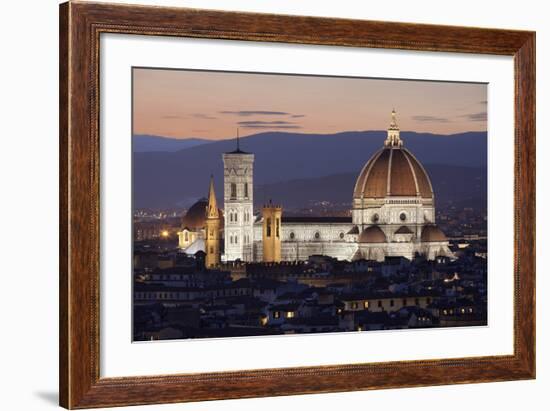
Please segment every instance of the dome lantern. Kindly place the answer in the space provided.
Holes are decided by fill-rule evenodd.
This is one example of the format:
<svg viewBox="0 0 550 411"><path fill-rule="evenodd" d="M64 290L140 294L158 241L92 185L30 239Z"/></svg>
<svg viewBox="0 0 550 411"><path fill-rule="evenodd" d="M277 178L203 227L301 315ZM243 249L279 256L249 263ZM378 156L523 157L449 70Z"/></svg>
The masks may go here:
<svg viewBox="0 0 550 411"><path fill-rule="evenodd" d="M394 108L391 113L392 117L392 120L389 127L387 131L387 137L384 143L385 147L400 147L404 144L400 138L400 130L396 118L396 112Z"/></svg>

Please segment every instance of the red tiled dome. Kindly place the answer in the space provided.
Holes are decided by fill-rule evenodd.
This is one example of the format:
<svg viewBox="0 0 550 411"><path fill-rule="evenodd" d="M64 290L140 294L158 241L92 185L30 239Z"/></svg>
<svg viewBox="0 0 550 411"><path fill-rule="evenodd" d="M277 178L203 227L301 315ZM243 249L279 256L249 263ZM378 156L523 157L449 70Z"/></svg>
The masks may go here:
<svg viewBox="0 0 550 411"><path fill-rule="evenodd" d="M400 146L388 146L383 148L373 155L363 168L356 181L354 192L354 199L369 198L382 198L388 196L417 196L430 199L433 198L433 192L430 180L425 170L419 162L410 151Z"/></svg>
<svg viewBox="0 0 550 411"><path fill-rule="evenodd" d="M208 204L206 199L201 199L191 206L185 215L182 219L182 228L187 228L193 231L201 229L205 227L206 215L206 209Z"/></svg>

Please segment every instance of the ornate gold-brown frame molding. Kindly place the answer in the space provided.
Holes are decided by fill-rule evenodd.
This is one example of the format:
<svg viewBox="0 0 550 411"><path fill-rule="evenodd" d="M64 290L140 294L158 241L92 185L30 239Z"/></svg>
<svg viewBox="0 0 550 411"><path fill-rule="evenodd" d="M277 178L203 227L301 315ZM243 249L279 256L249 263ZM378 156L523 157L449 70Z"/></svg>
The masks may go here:
<svg viewBox="0 0 550 411"><path fill-rule="evenodd" d="M70 2L60 5L60 405L69 408L82 408L298 394L526 379L535 378L535 32L276 15L211 11L191 9ZM112 33L242 40L431 51L493 54L514 56L515 66L515 133L514 344L514 355L469 358L310 367L171 375L148 377L100 378L99 367L99 140L99 53L101 33Z"/></svg>

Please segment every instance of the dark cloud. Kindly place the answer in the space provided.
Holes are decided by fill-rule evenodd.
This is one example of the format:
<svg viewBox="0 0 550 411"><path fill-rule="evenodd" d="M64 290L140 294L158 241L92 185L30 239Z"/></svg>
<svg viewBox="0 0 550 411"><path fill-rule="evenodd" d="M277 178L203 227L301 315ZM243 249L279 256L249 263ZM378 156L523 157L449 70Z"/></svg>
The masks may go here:
<svg viewBox="0 0 550 411"><path fill-rule="evenodd" d="M487 100L483 100L479 102L479 104L486 105L487 105Z"/></svg>
<svg viewBox="0 0 550 411"><path fill-rule="evenodd" d="M205 119L210 120L217 119L217 117L211 116L207 114L201 113L195 113L192 115L194 118Z"/></svg>
<svg viewBox="0 0 550 411"><path fill-rule="evenodd" d="M297 115L297 114L290 116L293 118L302 118L306 116L302 114Z"/></svg>
<svg viewBox="0 0 550 411"><path fill-rule="evenodd" d="M302 127L298 125L264 125L252 124L250 125L244 125L240 126L243 128L254 129L301 129Z"/></svg>
<svg viewBox="0 0 550 411"><path fill-rule="evenodd" d="M223 114L228 114L242 116L264 115L291 115L291 113L284 112L278 111L273 111L251 110L242 110L240 111L221 111L218 113Z"/></svg>
<svg viewBox="0 0 550 411"><path fill-rule="evenodd" d="M286 121L242 121L238 123L240 127L244 128L257 129L299 129L303 127L295 123Z"/></svg>
<svg viewBox="0 0 550 411"><path fill-rule="evenodd" d="M254 120L256 121L241 121L237 123L242 126L265 125L293 125L296 123L284 121L260 121Z"/></svg>
<svg viewBox="0 0 550 411"><path fill-rule="evenodd" d="M451 121L447 118L443 117L432 116L426 115L419 115L411 117L413 120L421 122L445 123L449 123Z"/></svg>
<svg viewBox="0 0 550 411"><path fill-rule="evenodd" d="M466 118L471 121L477 122L478 121L487 121L487 112L485 111L481 112L473 113L462 115L459 117Z"/></svg>
<svg viewBox="0 0 550 411"><path fill-rule="evenodd" d="M179 115L167 115L160 117L163 119L171 120L176 119L181 119L185 118L185 116Z"/></svg>

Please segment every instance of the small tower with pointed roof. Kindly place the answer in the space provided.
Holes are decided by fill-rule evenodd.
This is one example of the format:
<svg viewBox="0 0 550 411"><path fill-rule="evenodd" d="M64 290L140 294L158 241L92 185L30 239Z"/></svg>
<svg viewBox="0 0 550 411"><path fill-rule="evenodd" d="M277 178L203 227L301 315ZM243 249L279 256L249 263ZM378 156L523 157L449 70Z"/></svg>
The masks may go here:
<svg viewBox="0 0 550 411"><path fill-rule="evenodd" d="M218 266L220 262L221 253L220 252L220 238L221 220L215 193L213 176L211 175L208 199L208 203L205 211L206 213L205 236L205 245L206 259L205 264L207 268L212 268Z"/></svg>

